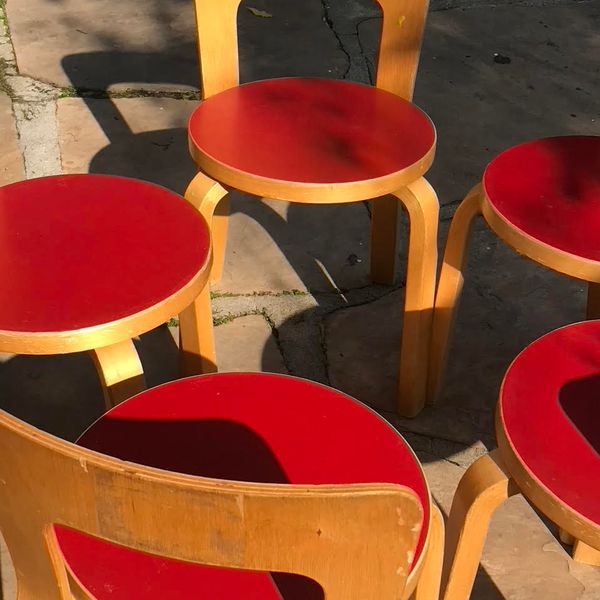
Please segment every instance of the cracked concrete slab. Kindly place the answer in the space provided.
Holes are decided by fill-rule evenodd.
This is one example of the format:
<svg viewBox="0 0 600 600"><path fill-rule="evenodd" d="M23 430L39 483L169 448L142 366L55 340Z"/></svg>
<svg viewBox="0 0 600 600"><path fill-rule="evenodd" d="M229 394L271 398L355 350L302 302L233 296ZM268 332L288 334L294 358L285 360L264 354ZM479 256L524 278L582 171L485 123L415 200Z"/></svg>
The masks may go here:
<svg viewBox="0 0 600 600"><path fill-rule="evenodd" d="M0 129L3 133L3 139L2 152L0 155L0 185L5 185L22 179L24 175L24 168L22 156L18 143L17 135L12 108L12 102L10 98L4 94L0 93Z"/></svg>
<svg viewBox="0 0 600 600"><path fill-rule="evenodd" d="M225 372L234 371L288 373L272 329L265 318L261 315L248 315L234 319L215 328L215 337L217 357L220 370Z"/></svg>

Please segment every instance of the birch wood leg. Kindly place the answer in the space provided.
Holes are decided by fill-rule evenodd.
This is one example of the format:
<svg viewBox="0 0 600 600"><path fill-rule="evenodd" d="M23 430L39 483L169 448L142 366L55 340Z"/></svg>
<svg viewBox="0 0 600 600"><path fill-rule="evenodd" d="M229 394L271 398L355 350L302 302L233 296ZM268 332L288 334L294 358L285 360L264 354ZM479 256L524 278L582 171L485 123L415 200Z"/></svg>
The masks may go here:
<svg viewBox="0 0 600 600"><path fill-rule="evenodd" d="M501 461L498 449L483 456L470 466L461 479L453 500L451 511L447 524L447 534L444 558L443 587L445 600L467 600L470 595L480 561L491 518L496 508L509 497L519 492Z"/></svg>
<svg viewBox="0 0 600 600"><path fill-rule="evenodd" d="M110 346L95 349L90 351L102 385L106 408L109 409L132 396L144 390L146 386L142 365L132 340L127 340Z"/></svg>
<svg viewBox="0 0 600 600"><path fill-rule="evenodd" d="M395 278L397 255L397 234L399 211L398 200L393 196L385 196L371 202L370 262L370 274L372 282L383 284L392 285Z"/></svg>
<svg viewBox="0 0 600 600"><path fill-rule="evenodd" d="M437 235L439 204L435 191L425 179L421 178L395 194L404 205L408 213L410 226L402 332L400 356L398 408L399 415L413 417L420 411L425 403L429 354L429 346L433 313L437 261Z"/></svg>
<svg viewBox="0 0 600 600"><path fill-rule="evenodd" d="M600 319L600 283L589 282L588 285L587 299L586 316L587 319Z"/></svg>
<svg viewBox="0 0 600 600"><path fill-rule="evenodd" d="M213 262L209 278L211 282L217 282L221 279L224 261L227 237L229 208L229 198L224 198L228 192L218 183L199 172L190 183L185 193L185 198L197 208L206 221L210 231L213 256Z"/></svg>
<svg viewBox="0 0 600 600"><path fill-rule="evenodd" d="M179 343L181 372L185 376L216 372L217 370L209 285L207 283L195 301L179 315Z"/></svg>
<svg viewBox="0 0 600 600"><path fill-rule="evenodd" d="M479 183L469 193L457 209L450 226L438 282L433 319L428 382L428 401L433 404L439 396L443 374L446 365L451 331L455 320L458 304L464 281L463 271L466 260L466 248L472 224L475 217L481 213L481 187Z"/></svg>
<svg viewBox="0 0 600 600"><path fill-rule="evenodd" d="M415 600L439 600L444 550L444 524L443 517L439 508L434 504L432 504L431 521L431 526L429 544L423 568L419 578L413 598Z"/></svg>
<svg viewBox="0 0 600 600"><path fill-rule="evenodd" d="M600 566L600 551L579 540L574 540L572 556L575 561L594 566Z"/></svg>

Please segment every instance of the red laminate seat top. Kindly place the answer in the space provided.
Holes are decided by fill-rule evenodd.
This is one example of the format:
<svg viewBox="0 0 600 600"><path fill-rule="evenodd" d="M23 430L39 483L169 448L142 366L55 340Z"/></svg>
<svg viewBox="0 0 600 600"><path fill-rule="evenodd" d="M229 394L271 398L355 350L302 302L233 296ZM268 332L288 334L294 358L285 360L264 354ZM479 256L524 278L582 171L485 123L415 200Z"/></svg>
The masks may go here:
<svg viewBox="0 0 600 600"><path fill-rule="evenodd" d="M81 445L127 460L179 472L233 480L303 484L343 484L365 482L388 482L406 485L420 497L425 511L425 520L415 560L419 557L428 526L429 494L421 468L411 449L397 432L377 414L341 392L306 380L277 375L234 373L202 376L180 380L149 390L123 403L98 420L78 441ZM291 600L319 600L323 598L320 586L303 577L274 574L280 592L275 591L269 574L230 571L166 560L106 544L64 529L57 529L61 548L71 569L96 597L108 600L206 598L227 600L269 598Z"/></svg>
<svg viewBox="0 0 600 600"><path fill-rule="evenodd" d="M412 104L393 94L374 87L345 81L318 79L291 78L259 81L226 90L202 102L191 117L188 130L191 143L202 153L220 164L245 173L273 180L303 183L340 183L371 180L403 170L422 159L435 145L435 130L428 116Z"/></svg>
<svg viewBox="0 0 600 600"><path fill-rule="evenodd" d="M195 209L181 197L159 186L127 178L97 175L66 175L29 180L0 187L0 330L16 332L53 332L70 331L111 322L146 309L167 298L187 284L205 264L209 251L209 235L206 225Z"/></svg>
<svg viewBox="0 0 600 600"><path fill-rule="evenodd" d="M530 474L566 505L592 522L600 525L600 409L600 321L590 321L564 327L548 334L529 345L515 360L507 372L500 393L500 414L510 445Z"/></svg>
<svg viewBox="0 0 600 600"><path fill-rule="evenodd" d="M600 262L600 137L588 136L569 136L538 140L518 145L498 155L488 166L483 177L484 190L488 199L494 208L504 219L523 232L541 242L570 254Z"/></svg>

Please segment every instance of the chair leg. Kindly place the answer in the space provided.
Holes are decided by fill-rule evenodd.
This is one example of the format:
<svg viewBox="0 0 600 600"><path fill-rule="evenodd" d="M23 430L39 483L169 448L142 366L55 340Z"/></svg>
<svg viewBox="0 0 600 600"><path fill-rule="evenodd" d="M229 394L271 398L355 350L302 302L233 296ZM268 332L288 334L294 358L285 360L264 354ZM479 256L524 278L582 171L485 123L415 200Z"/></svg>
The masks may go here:
<svg viewBox="0 0 600 600"><path fill-rule="evenodd" d="M395 278L397 253L397 232L399 213L399 205L396 197L389 195L371 201L370 261L370 275L373 282L392 286Z"/></svg>
<svg viewBox="0 0 600 600"><path fill-rule="evenodd" d="M498 451L494 451L481 457L471 465L462 477L454 497L450 514L447 524L447 534L444 561L443 582L444 600L467 600L471 593L492 515L498 506L511 496L519 492L502 463Z"/></svg>
<svg viewBox="0 0 600 600"><path fill-rule="evenodd" d="M573 546L572 555L574 561L595 566L600 566L600 551L590 546L579 540L577 540L567 531L559 526L559 538L564 544Z"/></svg>
<svg viewBox="0 0 600 600"><path fill-rule="evenodd" d="M145 380L142 366L133 342L129 339L110 346L95 349L90 351L102 385L106 408L109 409L138 393L146 388Z"/></svg>
<svg viewBox="0 0 600 600"><path fill-rule="evenodd" d="M424 565L415 589L413 600L439 600L444 550L444 522L440 509L434 504L432 504L430 540L428 549Z"/></svg>
<svg viewBox="0 0 600 600"><path fill-rule="evenodd" d="M587 302L586 315L586 319L600 319L600 283L588 282Z"/></svg>
<svg viewBox="0 0 600 600"><path fill-rule="evenodd" d="M189 184L185 193L185 198L197 208L206 221L211 233L211 241L213 256L213 262L210 275L210 282L217 282L221 279L224 262L227 234L229 210L229 199L221 200L229 193L218 183L199 172Z"/></svg>
<svg viewBox="0 0 600 600"><path fill-rule="evenodd" d="M439 205L435 191L425 179L421 178L395 194L405 207L409 217L410 230L408 244L408 255L400 359L398 393L398 411L400 415L410 417L419 413L425 402L426 394L429 345L433 312L437 262L437 240Z"/></svg>
<svg viewBox="0 0 600 600"><path fill-rule="evenodd" d="M435 403L440 393L441 382L446 364L451 331L456 315L459 300L463 285L463 271L466 259L466 247L473 221L475 217L481 214L481 187L479 183L469 193L457 209L450 225L437 289L433 319L430 356L428 382L428 403Z"/></svg>
<svg viewBox="0 0 600 600"><path fill-rule="evenodd" d="M195 301L179 315L179 336L180 368L182 375L186 376L216 372L216 357L209 286L207 283Z"/></svg>
<svg viewBox="0 0 600 600"><path fill-rule="evenodd" d="M586 544L580 540L575 540L573 546L572 558L577 562L595 566L600 566L600 551Z"/></svg>

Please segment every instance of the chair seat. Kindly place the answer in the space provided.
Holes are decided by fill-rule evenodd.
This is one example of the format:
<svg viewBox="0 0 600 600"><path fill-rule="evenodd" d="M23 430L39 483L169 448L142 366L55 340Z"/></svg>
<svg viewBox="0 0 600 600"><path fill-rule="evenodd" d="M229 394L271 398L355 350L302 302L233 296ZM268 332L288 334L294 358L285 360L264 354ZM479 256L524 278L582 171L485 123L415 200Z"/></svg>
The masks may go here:
<svg viewBox="0 0 600 600"><path fill-rule="evenodd" d="M0 274L3 284L0 288L0 334L10 335L70 332L111 323L140 312L167 300L192 280L206 264L209 256L209 235L206 225L195 209L181 197L159 186L127 178L97 175L66 175L24 181L0 188Z"/></svg>
<svg viewBox="0 0 600 600"><path fill-rule="evenodd" d="M483 177L484 192L493 209L506 221L516 229L542 243L569 254L594 261L600 261L600 156L600 137L586 136L570 136L544 139L518 145L500 154L488 165Z"/></svg>
<svg viewBox="0 0 600 600"><path fill-rule="evenodd" d="M369 86L338 80L291 78L260 81L229 89L203 101L193 114L189 123L189 137L193 155L201 154L220 166L246 175L284 182L311 184L336 184L371 180L399 172L424 159L435 145L435 130L428 116L412 104L391 93Z"/></svg>
<svg viewBox="0 0 600 600"><path fill-rule="evenodd" d="M126 460L183 473L241 481L304 484L340 484L374 482L399 483L411 488L421 499L426 515L413 566L420 557L429 522L429 493L420 465L406 442L386 421L357 401L328 387L289 376L235 373L194 377L159 386L125 401L98 420L79 440L80 445ZM205 598L229 600L252 599L318 600L323 598L320 586L303 577L278 574L272 575L218 569L161 559L118 547L57 527L60 547L73 574L94 597L115 600Z"/></svg>
<svg viewBox="0 0 600 600"><path fill-rule="evenodd" d="M531 477L536 480L562 504L591 522L600 525L600 393L600 321L589 321L561 328L546 335L531 344L517 357L508 370L501 388L499 406L499 420L512 451Z"/></svg>

